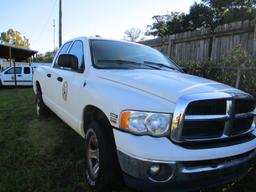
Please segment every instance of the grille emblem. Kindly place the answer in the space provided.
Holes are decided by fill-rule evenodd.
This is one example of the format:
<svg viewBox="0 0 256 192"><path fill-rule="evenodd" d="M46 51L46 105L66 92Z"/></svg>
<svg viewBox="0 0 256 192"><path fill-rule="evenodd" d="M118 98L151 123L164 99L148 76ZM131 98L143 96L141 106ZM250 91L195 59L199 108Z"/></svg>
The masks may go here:
<svg viewBox="0 0 256 192"><path fill-rule="evenodd" d="M226 103L226 111L227 119L225 123L223 135L224 137L227 136L231 136L231 130L234 124L235 108L235 100L227 100Z"/></svg>

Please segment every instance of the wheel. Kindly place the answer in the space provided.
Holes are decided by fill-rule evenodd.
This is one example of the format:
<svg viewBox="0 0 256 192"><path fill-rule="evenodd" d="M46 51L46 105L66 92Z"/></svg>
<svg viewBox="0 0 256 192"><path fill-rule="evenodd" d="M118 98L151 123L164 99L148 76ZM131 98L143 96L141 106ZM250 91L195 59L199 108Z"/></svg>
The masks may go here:
<svg viewBox="0 0 256 192"><path fill-rule="evenodd" d="M42 98L42 94L40 90L38 92L37 90L36 99L36 111L38 118L42 117L47 115L48 113L49 112L47 107L44 103Z"/></svg>
<svg viewBox="0 0 256 192"><path fill-rule="evenodd" d="M106 127L101 127L100 124L93 120L86 128L85 135L85 171L86 181L93 191L100 192L105 192L110 191L114 188L121 183L120 180L120 170L119 165L117 159L116 150L114 146L114 140L112 130ZM122 186L117 186L120 187Z"/></svg>

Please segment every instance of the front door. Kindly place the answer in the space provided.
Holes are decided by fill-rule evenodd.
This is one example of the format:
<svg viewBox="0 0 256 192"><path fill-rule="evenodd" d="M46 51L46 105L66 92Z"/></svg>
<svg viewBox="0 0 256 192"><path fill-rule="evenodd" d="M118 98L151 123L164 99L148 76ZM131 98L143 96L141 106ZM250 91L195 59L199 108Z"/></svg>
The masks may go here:
<svg viewBox="0 0 256 192"><path fill-rule="evenodd" d="M78 131L79 125L79 119L81 111L79 109L82 107L79 107L79 99L80 101L79 93L84 87L85 77L84 72L83 74L85 68L84 59L84 55L83 42L79 40L75 40L68 52L68 54L71 54L77 57L78 61L78 70L75 71L71 69L63 69L61 68L57 70L56 71L55 77L58 85L57 84L55 92L57 95L55 97L59 99L56 101L58 105L61 109L64 116L64 118L69 125L74 128Z"/></svg>
<svg viewBox="0 0 256 192"><path fill-rule="evenodd" d="M50 67L45 75L45 90L46 90L43 94L43 98L45 102L49 104L47 105L50 106L52 110L60 116L62 115L57 112L62 111L60 104L59 106L59 101L61 98L62 81L61 83L57 78L59 77L62 70L58 67L58 59L60 55L65 54L66 54L72 42L67 42L61 47L59 52L58 52L56 57L53 63L52 67Z"/></svg>
<svg viewBox="0 0 256 192"><path fill-rule="evenodd" d="M17 84L18 86L18 79L19 75L22 75L22 67L12 67L8 69L3 73L2 80L2 84L8 86L14 86L15 84L15 77L14 68L16 73L16 78Z"/></svg>

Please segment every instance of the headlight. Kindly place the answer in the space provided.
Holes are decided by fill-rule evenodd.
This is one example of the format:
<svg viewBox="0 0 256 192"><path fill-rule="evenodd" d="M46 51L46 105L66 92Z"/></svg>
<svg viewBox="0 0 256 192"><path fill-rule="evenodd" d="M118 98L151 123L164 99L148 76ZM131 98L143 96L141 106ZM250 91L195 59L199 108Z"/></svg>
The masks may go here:
<svg viewBox="0 0 256 192"><path fill-rule="evenodd" d="M131 132L137 134L142 135L149 134L147 135L158 136L167 136L169 133L169 126L171 122L172 115L171 114L159 113L143 112L135 111L123 111L120 116L120 122L119 124L120 128Z"/></svg>

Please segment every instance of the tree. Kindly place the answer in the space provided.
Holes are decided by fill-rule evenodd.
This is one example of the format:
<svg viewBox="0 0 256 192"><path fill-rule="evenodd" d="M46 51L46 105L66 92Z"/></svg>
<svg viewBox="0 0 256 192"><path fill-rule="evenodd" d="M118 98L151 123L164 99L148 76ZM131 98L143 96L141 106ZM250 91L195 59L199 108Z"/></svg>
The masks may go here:
<svg viewBox="0 0 256 192"><path fill-rule="evenodd" d="M15 45L26 48L29 48L29 40L24 36L22 37L21 33L12 29L10 29L6 32L2 32L0 37L1 41L12 45Z"/></svg>
<svg viewBox="0 0 256 192"><path fill-rule="evenodd" d="M218 0L202 0L204 4L211 8L214 12L214 21L216 25L228 23L238 21L251 20L255 18L256 14L256 0L224 0L226 1Z"/></svg>
<svg viewBox="0 0 256 192"><path fill-rule="evenodd" d="M199 29L203 27L206 28L210 28L212 31L219 25L237 21L252 20L256 17L256 0L202 0L202 3L195 3L191 6L188 14L182 13L172 12L171 14L161 15L157 15L152 17L153 23L147 26L148 30L147 29L146 35L151 35L155 36L162 37L173 34L187 31L191 31Z"/></svg>
<svg viewBox="0 0 256 192"><path fill-rule="evenodd" d="M146 33L145 34L145 35L149 35L161 37L168 35L167 19L168 15L157 15L152 17L153 22L152 25L148 25L147 27L148 29Z"/></svg>
<svg viewBox="0 0 256 192"><path fill-rule="evenodd" d="M34 60L35 62L50 63L53 61L54 57L58 50L57 48L56 50L49 52L44 53L46 54L38 54L36 59Z"/></svg>
<svg viewBox="0 0 256 192"><path fill-rule="evenodd" d="M188 19L186 14L185 13L171 12L171 14L165 17L168 19L167 22L167 27L168 31L167 34L171 34L180 33L188 30L189 24L187 19Z"/></svg>
<svg viewBox="0 0 256 192"><path fill-rule="evenodd" d="M191 6L189 14L182 13L176 12L171 12L170 14L166 15L159 15L152 17L153 21L153 25L148 25L148 29L146 33L146 35L151 35L155 36L162 37L169 35L183 32L191 30L195 30L202 27L212 27L213 25L212 21L213 17L213 13L211 9L207 6L203 4L199 4L195 3L195 4Z"/></svg>
<svg viewBox="0 0 256 192"><path fill-rule="evenodd" d="M187 21L189 24L189 30L195 30L203 27L205 28L209 28L213 29L215 27L214 18L214 11L209 7L201 3L195 3L190 7L190 11L188 15L186 15L187 19Z"/></svg>
<svg viewBox="0 0 256 192"><path fill-rule="evenodd" d="M128 29L125 31L125 34L128 39L128 40L133 41L139 40L137 39L142 35L142 31L138 28L133 28L135 27Z"/></svg>

